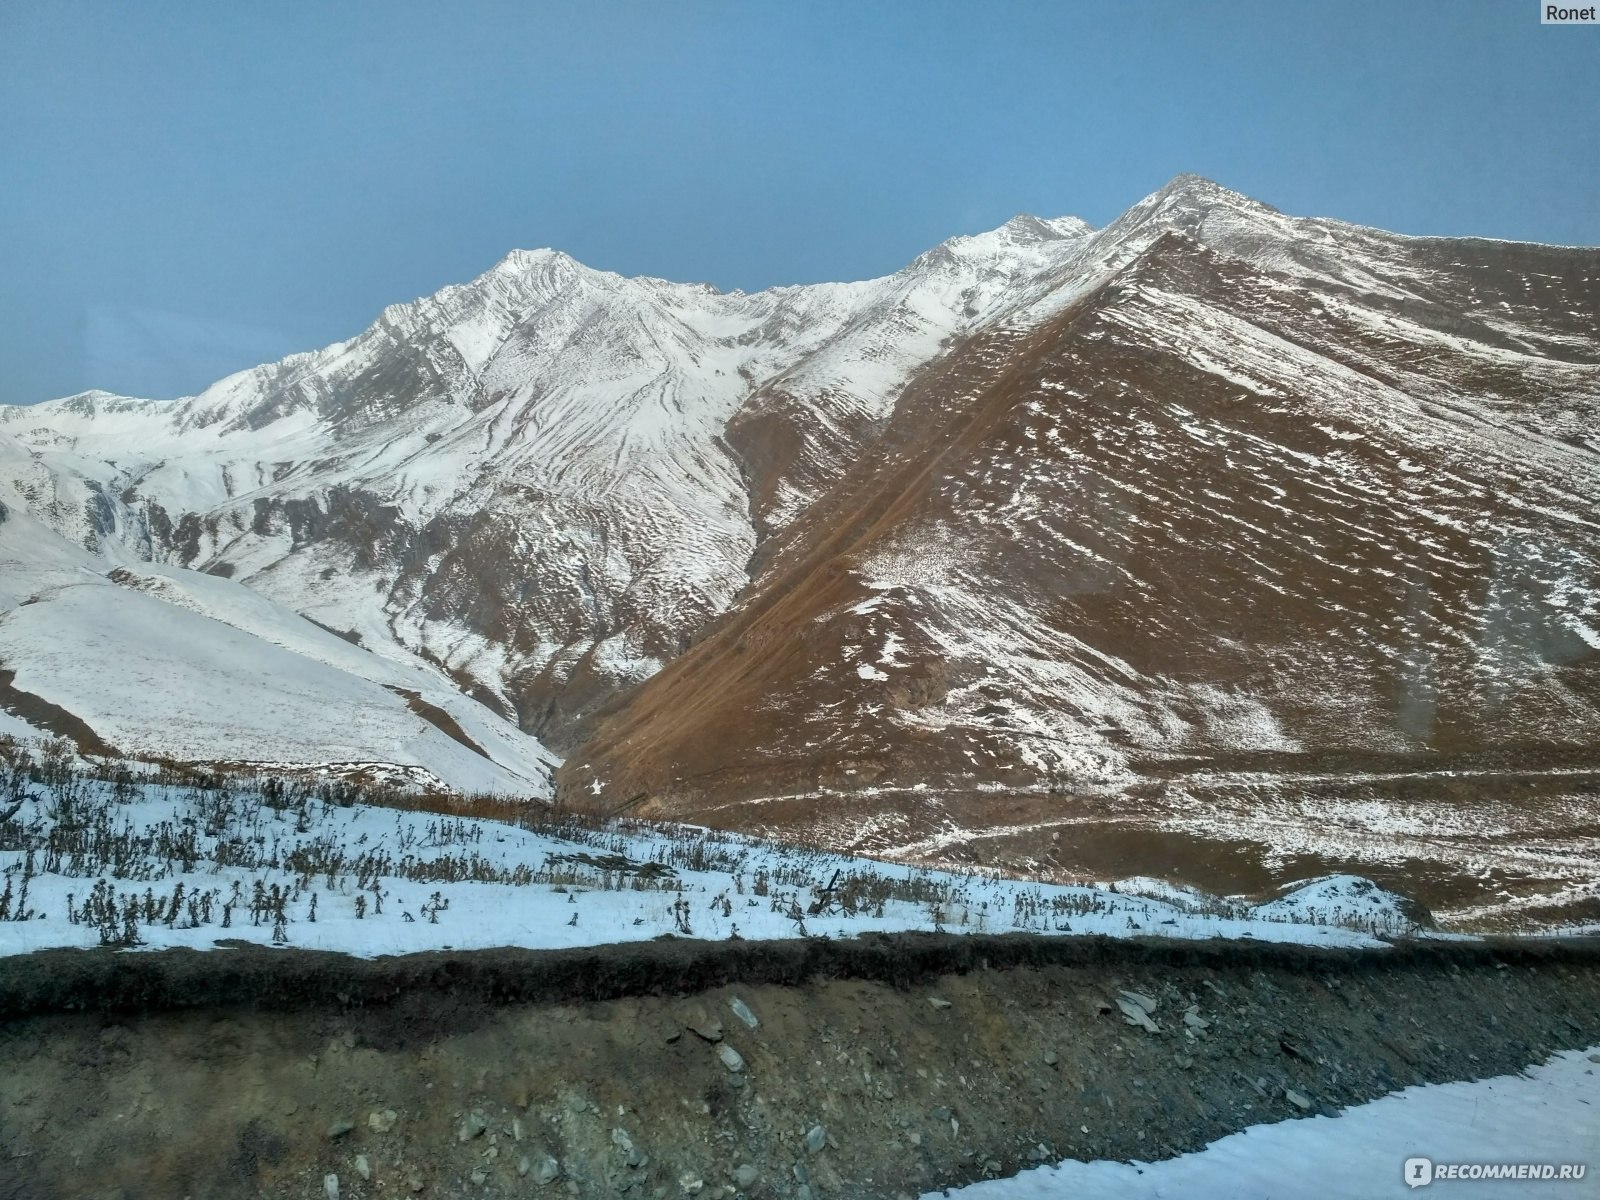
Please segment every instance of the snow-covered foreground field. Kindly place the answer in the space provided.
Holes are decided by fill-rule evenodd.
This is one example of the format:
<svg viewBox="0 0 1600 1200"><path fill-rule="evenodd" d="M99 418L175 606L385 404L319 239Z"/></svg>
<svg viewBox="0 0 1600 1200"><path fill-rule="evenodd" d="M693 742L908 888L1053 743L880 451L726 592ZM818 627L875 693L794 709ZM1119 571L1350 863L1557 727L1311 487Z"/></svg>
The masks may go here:
<svg viewBox="0 0 1600 1200"><path fill-rule="evenodd" d="M1278 1200L1310 1195L1326 1200L1363 1200L1419 1194L1425 1197L1517 1198L1600 1197L1600 1049L1561 1053L1523 1073L1472 1082L1412 1087L1369 1103L1345 1109L1337 1118L1320 1116L1252 1127L1216 1141L1202 1151L1155 1163L1071 1161L928 1196L980 1200ZM1490 1163L1585 1167L1581 1179L1445 1178L1440 1165ZM1417 1159L1429 1160L1419 1175Z"/></svg>
<svg viewBox="0 0 1600 1200"><path fill-rule="evenodd" d="M466 819L342 802L349 794L301 783L232 780L218 786L60 776L31 782L0 764L0 815L18 798L21 806L0 827L0 955L53 947L210 948L230 939L375 956L439 949L575 947L675 936L707 939L853 936L873 931L1026 932L1193 938L1248 938L1350 947L1382 945L1381 937L1412 931L1398 898L1352 876L1315 880L1264 904L1210 897L1143 879L1101 886L1062 886L943 872L786 846L696 828L637 824L585 825L530 803L520 823Z"/></svg>

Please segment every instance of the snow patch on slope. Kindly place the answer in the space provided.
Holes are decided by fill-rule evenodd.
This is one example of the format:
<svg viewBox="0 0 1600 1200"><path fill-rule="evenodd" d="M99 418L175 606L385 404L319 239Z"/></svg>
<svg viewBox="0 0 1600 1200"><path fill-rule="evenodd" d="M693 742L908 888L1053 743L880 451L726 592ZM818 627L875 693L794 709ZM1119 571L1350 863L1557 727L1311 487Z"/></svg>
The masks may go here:
<svg viewBox="0 0 1600 1200"><path fill-rule="evenodd" d="M0 662L15 673L14 686L70 712L123 752L199 761L274 762L292 764L386 763L419 769L446 787L473 792L548 797L555 760L541 745L460 694L434 671L404 667L354 646L233 582L168 566L115 571L120 583L103 574L106 562L65 542L23 512L0 525ZM450 715L474 749L413 710L400 691L409 691Z"/></svg>

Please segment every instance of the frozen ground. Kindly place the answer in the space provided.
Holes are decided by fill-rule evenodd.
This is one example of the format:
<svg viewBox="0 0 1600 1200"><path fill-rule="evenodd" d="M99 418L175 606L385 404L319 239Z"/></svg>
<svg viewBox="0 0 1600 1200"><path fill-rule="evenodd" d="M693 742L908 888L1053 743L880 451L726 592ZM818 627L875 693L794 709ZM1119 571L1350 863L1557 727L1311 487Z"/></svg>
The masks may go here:
<svg viewBox="0 0 1600 1200"><path fill-rule="evenodd" d="M786 846L691 827L578 824L530 804L520 825L340 803L339 792L294 782L281 792L235 779L222 789L145 781L73 779L21 785L28 798L0 834L0 955L61 946L210 947L227 938L373 956L443 948L568 947L651 939L665 934L710 939L856 935L871 931L1028 932L1193 938L1254 938L1329 946L1371 946L1412 928L1392 895L1352 876L1317 880L1261 906L1137 880L1101 886L1060 886L937 871Z"/></svg>
<svg viewBox="0 0 1600 1200"><path fill-rule="evenodd" d="M1316 1195L1324 1200L1372 1200L1416 1194L1481 1200L1600 1197L1600 1077L1600 1047L1559 1054L1521 1074L1476 1081L1411 1087L1367 1104L1345 1108L1337 1118L1319 1116L1251 1127L1219 1140L1200 1151L1157 1163L1072 1161L946 1192L927 1194L969 1200L1273 1200ZM1588 1168L1581 1179L1438 1179L1409 1187L1404 1179L1420 1157L1434 1164L1582 1164Z"/></svg>

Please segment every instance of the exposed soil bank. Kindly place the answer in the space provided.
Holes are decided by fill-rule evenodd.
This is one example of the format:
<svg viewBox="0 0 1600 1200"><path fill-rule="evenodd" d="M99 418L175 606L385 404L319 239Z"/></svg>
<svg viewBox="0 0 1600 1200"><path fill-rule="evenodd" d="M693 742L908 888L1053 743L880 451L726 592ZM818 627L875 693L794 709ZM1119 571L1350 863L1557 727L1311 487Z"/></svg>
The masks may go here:
<svg viewBox="0 0 1600 1200"><path fill-rule="evenodd" d="M520 1003L582 1002L640 996L686 995L733 983L795 986L826 979L857 979L906 988L947 974L1053 966L1106 970L1212 966L1234 970L1255 967L1360 975L1422 969L1570 966L1600 972L1600 937L1455 941L1406 940L1379 951L1338 950L1264 941L1002 935L906 933L855 938L711 941L670 937L578 949L449 951L364 959L333 952L277 949L219 938L226 951L54 950L0 960L0 1020L54 1012L149 1013L172 1009L241 1007L282 1011L408 1004L420 992L442 1009Z"/></svg>
<svg viewBox="0 0 1600 1200"><path fill-rule="evenodd" d="M1361 1101L1408 1084L1507 1073L1559 1049L1600 1043L1600 951L1593 942L1410 945L1379 953L1328 953L1278 945L909 936L849 942L755 943L666 942L585 952L442 954L372 961L296 952L40 954L1 965L0 1198L325 1197L324 1176L336 1173L344 1199L382 1196L894 1197L1019 1169L1042 1157L1158 1157L1193 1148L1242 1126ZM1113 1005L1121 988L1155 997L1157 1033L1129 1025ZM761 1023L751 1029L729 1006L737 996Z"/></svg>

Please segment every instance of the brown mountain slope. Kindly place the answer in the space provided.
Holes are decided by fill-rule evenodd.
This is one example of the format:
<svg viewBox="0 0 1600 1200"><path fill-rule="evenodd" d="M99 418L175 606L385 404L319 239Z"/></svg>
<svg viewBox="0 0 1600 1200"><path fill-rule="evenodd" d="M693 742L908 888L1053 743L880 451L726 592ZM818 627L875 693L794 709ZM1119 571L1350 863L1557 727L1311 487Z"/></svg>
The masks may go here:
<svg viewBox="0 0 1600 1200"><path fill-rule="evenodd" d="M1336 861L1417 857L1390 779L1455 769L1492 772L1458 795L1460 847L1536 827L1566 844L1595 822L1592 769L1600 759L1600 640L1596 578L1600 460L1591 437L1600 389L1600 252L1347 233L1330 261L1311 224L1214 231L1173 221L1107 281L1041 325L1000 327L965 344L912 382L883 432L828 493L760 552L761 569L743 600L688 652L609 710L560 775L566 801L794 834L911 856L984 853L1087 870L1135 868L1198 876L1233 854L1235 883L1290 853ZM1331 820L1332 840L1303 814L1263 833L1264 808L1329 787L1366 814ZM1204 844L1177 850L1154 835L1132 850L1105 831L1132 826ZM1506 800L1506 769L1562 774Z"/></svg>

